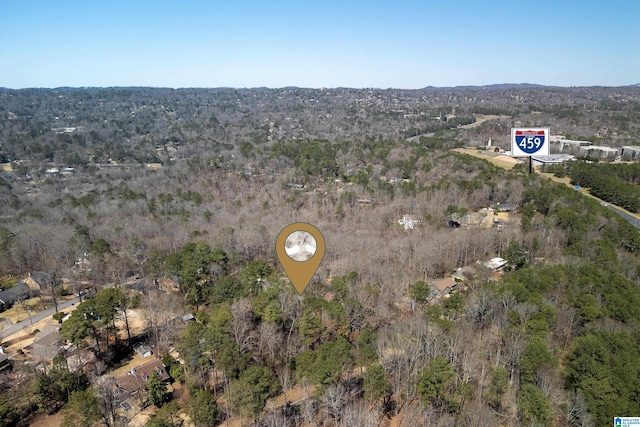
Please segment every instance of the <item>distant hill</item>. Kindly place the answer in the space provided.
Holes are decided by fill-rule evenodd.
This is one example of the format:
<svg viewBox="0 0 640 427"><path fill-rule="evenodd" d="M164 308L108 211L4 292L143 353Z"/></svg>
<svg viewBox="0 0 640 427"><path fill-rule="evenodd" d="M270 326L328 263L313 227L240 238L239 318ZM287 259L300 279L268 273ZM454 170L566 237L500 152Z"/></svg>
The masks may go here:
<svg viewBox="0 0 640 427"><path fill-rule="evenodd" d="M498 84L484 85L479 86L475 85L467 85L451 87L440 87L428 86L423 89L434 89L468 90L479 90L483 89L488 90L499 90L520 88L521 89L531 88L552 87L544 85L527 83L502 83Z"/></svg>

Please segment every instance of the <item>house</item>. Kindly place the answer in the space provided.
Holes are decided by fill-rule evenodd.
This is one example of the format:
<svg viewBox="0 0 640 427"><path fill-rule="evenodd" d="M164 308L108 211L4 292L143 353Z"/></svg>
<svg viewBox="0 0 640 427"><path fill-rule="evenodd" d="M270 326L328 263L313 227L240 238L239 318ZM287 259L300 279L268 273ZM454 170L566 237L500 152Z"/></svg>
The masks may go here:
<svg viewBox="0 0 640 427"><path fill-rule="evenodd" d="M409 215L405 215L397 222L401 225L403 225L405 230L414 229L415 226L422 223L423 222L421 218L414 216Z"/></svg>
<svg viewBox="0 0 640 427"><path fill-rule="evenodd" d="M60 170L60 172L63 176L70 177L68 176L73 176L75 172L75 168L69 167L65 167Z"/></svg>
<svg viewBox="0 0 640 427"><path fill-rule="evenodd" d="M0 347L0 372L10 368L13 366L12 365L7 355L6 355L4 347Z"/></svg>
<svg viewBox="0 0 640 427"><path fill-rule="evenodd" d="M59 327L56 325L47 325L39 332L34 336L34 342L24 348L25 353L28 353L32 360L39 362L50 362L61 353L64 344L61 340L59 334Z"/></svg>
<svg viewBox="0 0 640 427"><path fill-rule="evenodd" d="M490 260L484 263L484 266L489 269L493 271L498 271L500 270L506 266L508 262L502 258L500 257L495 257Z"/></svg>
<svg viewBox="0 0 640 427"><path fill-rule="evenodd" d="M507 202L502 203L498 202L500 203L493 204L489 207L495 211L500 212L510 212L516 209L517 206L513 203Z"/></svg>
<svg viewBox="0 0 640 427"><path fill-rule="evenodd" d="M146 388L148 380L154 371L159 373L162 382L167 382L170 378L163 363L158 359L154 359L154 360L130 369L126 375L119 377L115 380L117 388L120 393L126 393L133 394L143 390Z"/></svg>
<svg viewBox="0 0 640 427"><path fill-rule="evenodd" d="M474 268L470 266L466 266L466 267L459 268L451 274L451 278L452 276L456 282L462 282L472 278L476 276L478 271Z"/></svg>
<svg viewBox="0 0 640 427"><path fill-rule="evenodd" d="M78 269L81 271L91 271L91 262L88 257L88 255L86 252L76 260L73 268Z"/></svg>
<svg viewBox="0 0 640 427"><path fill-rule="evenodd" d="M0 291L0 312L12 306L15 302L28 299L37 294L37 292L33 291L23 280L15 285L3 291Z"/></svg>
<svg viewBox="0 0 640 427"><path fill-rule="evenodd" d="M133 346L134 350L141 358L145 358L149 357L153 355L151 348L143 343L138 343Z"/></svg>
<svg viewBox="0 0 640 427"><path fill-rule="evenodd" d="M186 324L187 323L194 321L196 321L196 319L194 315L190 313L181 316L181 321Z"/></svg>
<svg viewBox="0 0 640 427"><path fill-rule="evenodd" d="M440 296L448 294L453 288L455 288L458 283L454 277L448 277L436 280L431 284L432 288L436 291L436 294Z"/></svg>
<svg viewBox="0 0 640 427"><path fill-rule="evenodd" d="M42 272L29 272L27 278L23 281L33 290L37 290L37 291L41 290L46 283L48 273Z"/></svg>
<svg viewBox="0 0 640 427"><path fill-rule="evenodd" d="M180 289L179 278L177 277L164 277L162 278L161 278L158 284L160 289L166 292L178 292Z"/></svg>
<svg viewBox="0 0 640 427"><path fill-rule="evenodd" d="M457 221L463 226L480 226L483 221L486 217L486 213L470 213L468 214L463 216Z"/></svg>

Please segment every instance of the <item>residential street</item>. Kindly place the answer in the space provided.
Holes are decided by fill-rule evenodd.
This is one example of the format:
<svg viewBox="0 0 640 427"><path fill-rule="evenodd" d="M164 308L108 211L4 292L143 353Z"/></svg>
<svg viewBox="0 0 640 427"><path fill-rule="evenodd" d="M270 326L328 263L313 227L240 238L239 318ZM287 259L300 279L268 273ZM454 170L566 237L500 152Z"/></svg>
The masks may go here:
<svg viewBox="0 0 640 427"><path fill-rule="evenodd" d="M53 315L55 312L55 308L50 308L26 318L15 324L9 327L5 328L0 331L0 339L4 339L20 331L25 328L42 320L49 316ZM73 299L64 301L60 301L58 305L58 310L60 311L70 307L80 302L78 297L74 297Z"/></svg>

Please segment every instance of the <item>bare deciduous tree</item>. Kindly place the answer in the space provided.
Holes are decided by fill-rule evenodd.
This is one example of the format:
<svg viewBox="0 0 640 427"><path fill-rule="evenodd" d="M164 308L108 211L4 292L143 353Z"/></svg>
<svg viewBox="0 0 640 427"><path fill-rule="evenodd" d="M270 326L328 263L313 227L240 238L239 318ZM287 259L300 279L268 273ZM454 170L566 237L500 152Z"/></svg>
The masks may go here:
<svg viewBox="0 0 640 427"><path fill-rule="evenodd" d="M152 332L156 347L157 353L161 355L167 350L169 342L175 335L172 331L172 325L170 321L176 318L181 312L178 301L176 301L176 295L157 290L151 290L145 296L142 303L143 311L143 317L145 318L147 326Z"/></svg>
<svg viewBox="0 0 640 427"><path fill-rule="evenodd" d="M231 325L231 333L237 345L240 352L244 352L250 350L252 340L254 338L252 333L253 323L253 314L251 311L251 302L249 298L244 298L233 303L230 308L232 313L233 319Z"/></svg>
<svg viewBox="0 0 640 427"><path fill-rule="evenodd" d="M108 426L115 426L117 415L117 389L114 376L104 375L96 379L93 385L99 398L103 416L103 418Z"/></svg>

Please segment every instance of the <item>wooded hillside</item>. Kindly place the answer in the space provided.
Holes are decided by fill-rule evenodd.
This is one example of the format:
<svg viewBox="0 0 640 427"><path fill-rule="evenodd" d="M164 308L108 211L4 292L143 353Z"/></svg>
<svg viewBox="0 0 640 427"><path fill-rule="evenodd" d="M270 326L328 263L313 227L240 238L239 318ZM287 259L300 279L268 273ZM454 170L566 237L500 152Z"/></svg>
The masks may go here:
<svg viewBox="0 0 640 427"><path fill-rule="evenodd" d="M61 340L95 355L95 360L77 368L64 351L48 363L25 363L27 357L14 353L14 371L3 374L0 416L5 425L27 425L30 414L63 411L66 425L126 425L135 414L124 406L150 405L149 426L181 425L180 414L198 426L218 425L242 418L243 425L405 426L609 426L612 417L639 414L640 372L640 232L626 221L578 192L528 173L523 164L507 172L486 161L450 151L512 126L514 121L554 120L590 129L584 110L573 111L564 96L586 97L582 90L527 89L540 107L512 104L513 89L492 93L482 108L467 92L454 92L457 101L443 101L426 90L417 95L394 91L434 115L447 104L468 114L491 107L514 118L491 120L474 129L450 129L410 142L404 139L413 119L393 118L382 95L342 90L334 104L328 94L309 90L193 90L109 89L0 92L0 141L11 172L0 187L0 276L24 277L28 272L48 272L50 279L42 290L43 301L86 291L84 299L60 326ZM316 275L303 295L298 295L280 268L274 248L277 235L287 224L300 221L315 224L326 240L326 254ZM168 381L155 371L136 397L126 396L115 372L136 356L133 345L146 342L167 369ZM635 91L622 101L598 87L593 105L619 108L631 117L638 114ZM432 284L453 274L455 286L442 292ZM506 259L505 268L498 272L484 265L495 256ZM145 325L140 334L129 329L134 314ZM51 131L52 120L80 131ZM50 168L75 167L73 174L51 173ZM398 222L406 215L416 220L412 230ZM498 203L516 207L499 213Z"/></svg>

